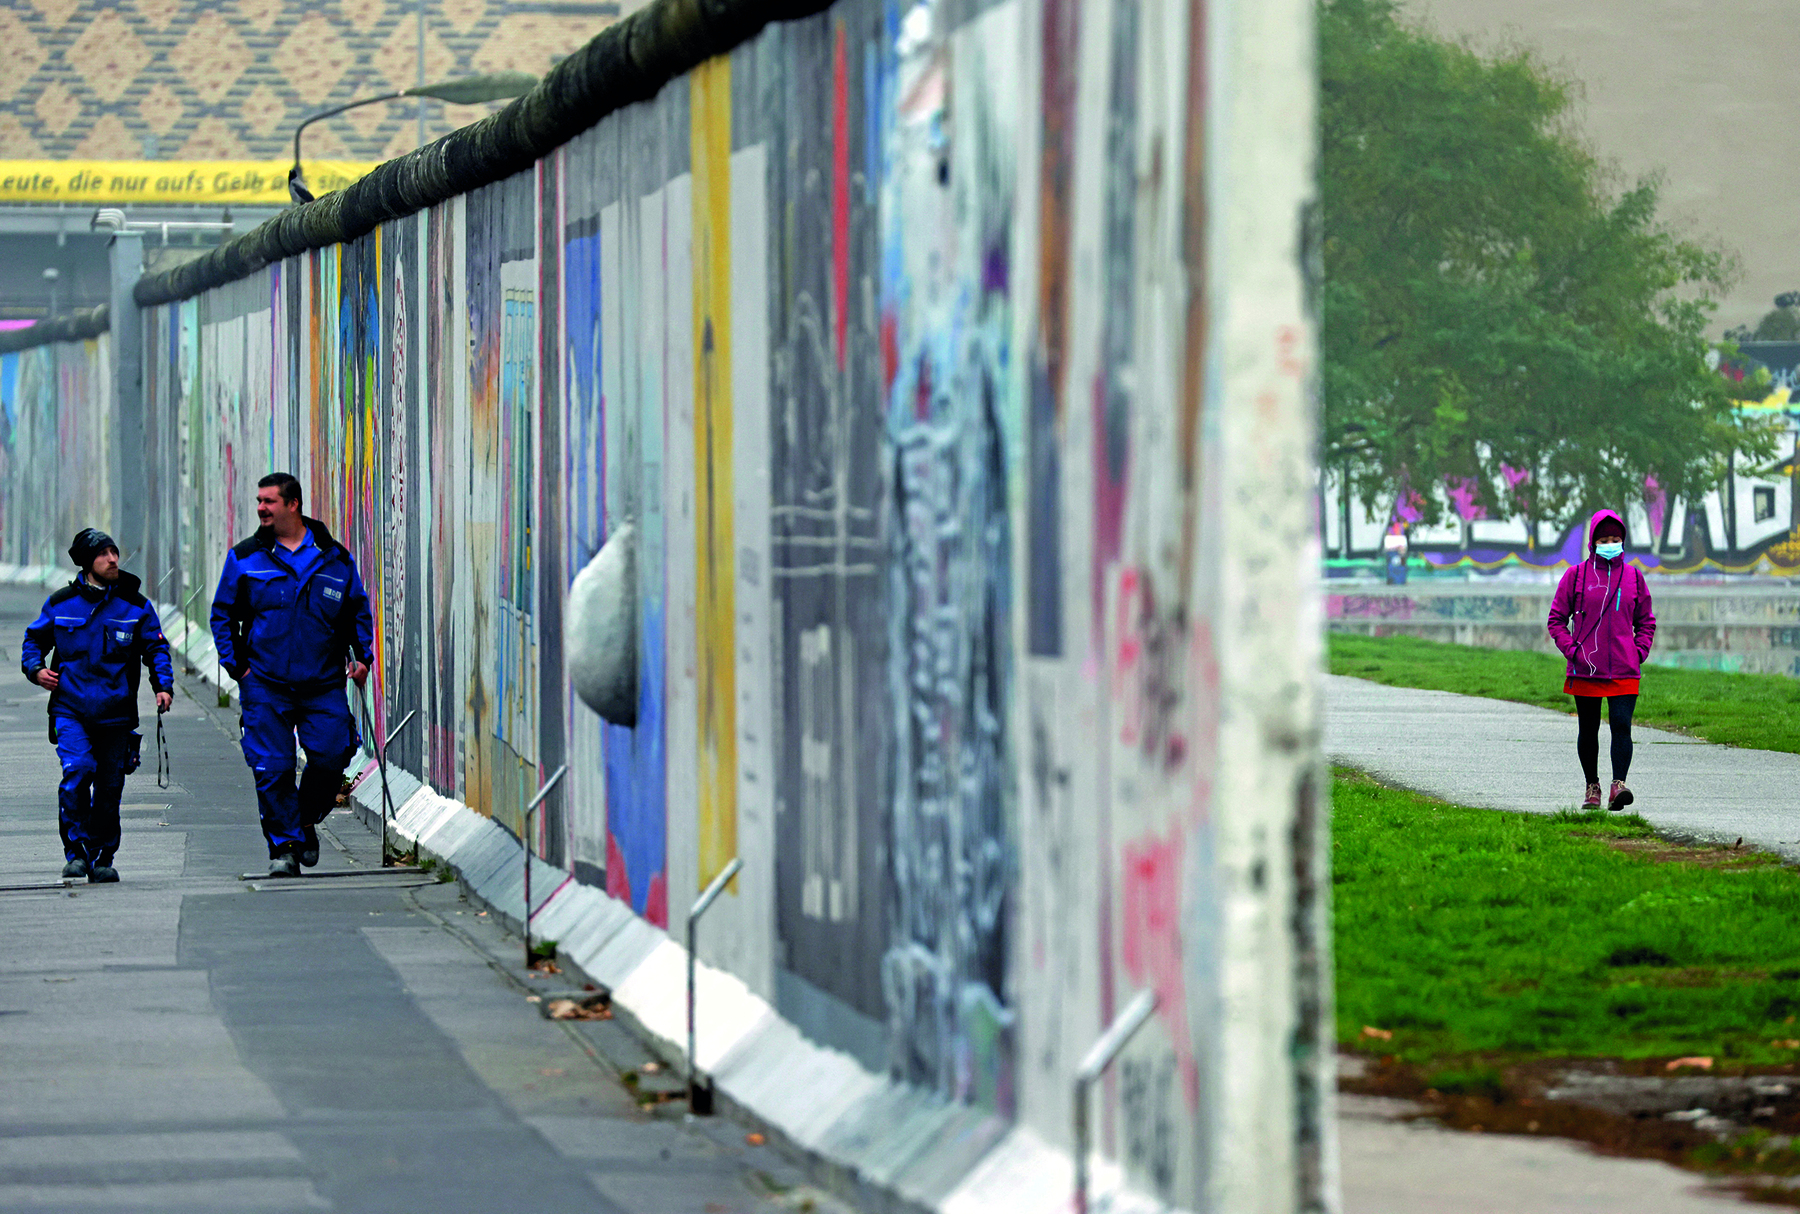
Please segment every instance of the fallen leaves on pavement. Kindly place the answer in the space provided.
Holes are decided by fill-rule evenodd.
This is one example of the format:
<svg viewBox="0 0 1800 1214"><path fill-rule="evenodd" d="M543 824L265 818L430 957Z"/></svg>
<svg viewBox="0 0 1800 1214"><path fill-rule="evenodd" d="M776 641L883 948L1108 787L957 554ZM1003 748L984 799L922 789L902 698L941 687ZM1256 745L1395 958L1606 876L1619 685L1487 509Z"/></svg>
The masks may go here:
<svg viewBox="0 0 1800 1214"><path fill-rule="evenodd" d="M552 999L547 1005L547 1011L550 1018L557 1020L607 1020L613 1018L613 1014L607 1005L604 996L580 1001L569 998Z"/></svg>

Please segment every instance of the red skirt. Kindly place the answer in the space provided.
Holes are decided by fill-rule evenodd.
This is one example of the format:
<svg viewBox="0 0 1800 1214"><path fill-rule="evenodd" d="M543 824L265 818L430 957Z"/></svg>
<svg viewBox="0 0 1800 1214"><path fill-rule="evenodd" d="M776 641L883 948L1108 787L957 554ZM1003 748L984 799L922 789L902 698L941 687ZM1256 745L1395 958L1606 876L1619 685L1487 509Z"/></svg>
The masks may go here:
<svg viewBox="0 0 1800 1214"><path fill-rule="evenodd" d="M1592 679L1567 676L1563 690L1567 694L1580 697L1607 697L1619 695L1639 695L1639 678L1617 679Z"/></svg>

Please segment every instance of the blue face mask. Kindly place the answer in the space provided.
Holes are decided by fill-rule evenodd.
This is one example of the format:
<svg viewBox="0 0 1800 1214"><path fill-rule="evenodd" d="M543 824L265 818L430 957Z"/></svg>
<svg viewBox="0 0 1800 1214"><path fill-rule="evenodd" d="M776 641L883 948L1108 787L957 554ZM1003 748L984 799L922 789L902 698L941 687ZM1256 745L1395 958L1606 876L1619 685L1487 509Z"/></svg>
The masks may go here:
<svg viewBox="0 0 1800 1214"><path fill-rule="evenodd" d="M1614 541L1606 541L1597 544L1595 550L1597 555L1603 559L1612 560L1619 558L1622 554L1623 548L1622 542Z"/></svg>

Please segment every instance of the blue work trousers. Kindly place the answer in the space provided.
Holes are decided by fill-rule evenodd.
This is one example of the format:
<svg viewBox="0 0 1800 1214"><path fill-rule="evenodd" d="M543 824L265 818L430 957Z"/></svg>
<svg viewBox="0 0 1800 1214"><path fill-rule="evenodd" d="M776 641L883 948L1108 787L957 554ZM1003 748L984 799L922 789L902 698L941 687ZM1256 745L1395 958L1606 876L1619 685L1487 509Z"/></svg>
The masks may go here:
<svg viewBox="0 0 1800 1214"><path fill-rule="evenodd" d="M298 849L309 833L333 809L344 772L361 744L342 685L315 691L296 691L265 682L252 673L241 684L241 746L256 783L261 824L271 859ZM296 738L307 754L307 766L296 787Z"/></svg>
<svg viewBox="0 0 1800 1214"><path fill-rule="evenodd" d="M138 734L131 727L90 725L76 718L59 715L53 719L56 747L63 771L59 789L59 824L66 860L84 859L92 866L111 865L121 840L120 803L126 776L136 766Z"/></svg>

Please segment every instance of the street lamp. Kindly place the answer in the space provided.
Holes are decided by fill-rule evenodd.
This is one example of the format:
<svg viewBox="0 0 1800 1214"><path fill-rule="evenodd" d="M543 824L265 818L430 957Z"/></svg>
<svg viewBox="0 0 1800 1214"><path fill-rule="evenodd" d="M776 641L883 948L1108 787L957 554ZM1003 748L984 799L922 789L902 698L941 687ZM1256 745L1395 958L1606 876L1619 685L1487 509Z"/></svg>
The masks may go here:
<svg viewBox="0 0 1800 1214"><path fill-rule="evenodd" d="M288 177L290 194L295 202L312 201L312 196L304 182L301 165L301 136L308 125L357 107L411 97L438 100L454 104L477 104L519 97L537 84L536 76L521 71L503 71L431 84L423 84L402 90L355 100L308 116L297 126L294 136L294 161Z"/></svg>

